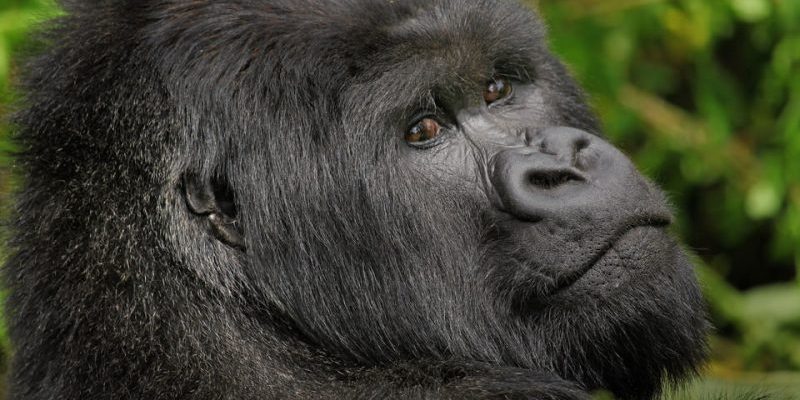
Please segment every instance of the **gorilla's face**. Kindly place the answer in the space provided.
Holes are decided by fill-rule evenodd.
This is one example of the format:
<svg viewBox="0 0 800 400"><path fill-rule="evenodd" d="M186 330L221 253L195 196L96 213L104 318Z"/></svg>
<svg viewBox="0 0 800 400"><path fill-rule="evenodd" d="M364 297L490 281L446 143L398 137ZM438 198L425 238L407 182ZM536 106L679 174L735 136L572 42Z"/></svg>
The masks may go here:
<svg viewBox="0 0 800 400"><path fill-rule="evenodd" d="M524 311L556 298L572 299L583 294L595 299L621 292L637 274L650 275L676 263L674 247L663 232L672 217L661 193L641 176L625 155L597 136L585 130L561 126L536 113L560 93L532 80L522 81L495 75L487 78L483 92L474 93L469 104L452 111L443 111L446 106L420 112L405 136L407 156L414 171L427 170L426 174L452 190L467 190L484 203L482 244L490 243L493 259L483 263L491 265L490 281L499 275L498 289ZM659 244L642 251L648 257L636 258L642 245L653 242Z"/></svg>
<svg viewBox="0 0 800 400"><path fill-rule="evenodd" d="M199 118L199 130L236 136L224 154L225 187L212 190L227 203L211 222L217 238L239 250L250 296L275 309L310 341L352 363L382 364L403 360L472 360L554 372L591 388L605 387L630 397L652 393L665 376L682 376L702 358L705 329L702 301L686 255L666 232L672 217L662 193L636 170L627 157L602 138L593 116L564 68L547 50L540 22L521 7L498 1L441 1L367 2L355 8L334 2L325 13L292 13L292 8L314 10L308 3L262 10L266 37L247 41L241 50L200 42L231 67L224 70L198 62L193 76L215 75L214 94L180 76L173 79L196 109L205 110L209 122ZM188 203L194 212L203 215L202 199L189 193ZM219 85L237 82L221 104ZM225 117L225 126L214 118L233 109L239 118ZM203 31L203 17L194 12L197 31ZM220 36L214 39L224 43L226 30L216 26Z"/></svg>

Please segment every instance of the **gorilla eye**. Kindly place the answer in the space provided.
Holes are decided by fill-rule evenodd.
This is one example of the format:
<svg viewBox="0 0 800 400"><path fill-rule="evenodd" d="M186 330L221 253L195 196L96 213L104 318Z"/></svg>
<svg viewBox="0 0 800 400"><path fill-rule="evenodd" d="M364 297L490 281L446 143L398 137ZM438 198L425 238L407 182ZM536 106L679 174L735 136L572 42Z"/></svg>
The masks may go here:
<svg viewBox="0 0 800 400"><path fill-rule="evenodd" d="M441 133L441 126L434 118L423 118L410 128L406 133L404 137L405 141L409 143L416 144L426 142L435 138Z"/></svg>
<svg viewBox="0 0 800 400"><path fill-rule="evenodd" d="M500 78L495 78L488 82L483 95L485 101L487 105L491 104L497 101L507 97L511 94L512 89L512 85L506 79Z"/></svg>

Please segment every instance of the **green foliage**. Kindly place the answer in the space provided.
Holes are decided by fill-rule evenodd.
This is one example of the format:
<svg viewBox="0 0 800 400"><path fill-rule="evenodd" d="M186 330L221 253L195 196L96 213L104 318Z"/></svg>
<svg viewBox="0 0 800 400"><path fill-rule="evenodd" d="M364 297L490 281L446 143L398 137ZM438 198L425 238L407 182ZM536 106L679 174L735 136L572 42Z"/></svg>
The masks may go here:
<svg viewBox="0 0 800 400"><path fill-rule="evenodd" d="M0 217L5 220L8 203L7 199L11 188L11 159L10 155L14 149L9 137L10 129L7 120L11 111L11 107L16 98L12 83L17 75L20 67L17 61L26 40L36 21L51 17L58 12L54 2L42 0L0 0ZM0 307L0 371L5 370L7 356L10 352L6 328L2 321L2 314L4 310ZM0 247L0 264L5 258L4 250ZM5 233L0 231L0 238L5 238ZM0 291L0 299L4 298L4 292Z"/></svg>
<svg viewBox="0 0 800 400"><path fill-rule="evenodd" d="M53 1L43 0L0 0L0 164L0 186L0 195L7 193L8 172L7 174L8 154L14 149L8 138L8 126L5 122L10 112L10 106L15 98L11 83L16 75L20 66L14 62L16 57L20 53L24 43L36 21L44 20L57 14L57 9Z"/></svg>

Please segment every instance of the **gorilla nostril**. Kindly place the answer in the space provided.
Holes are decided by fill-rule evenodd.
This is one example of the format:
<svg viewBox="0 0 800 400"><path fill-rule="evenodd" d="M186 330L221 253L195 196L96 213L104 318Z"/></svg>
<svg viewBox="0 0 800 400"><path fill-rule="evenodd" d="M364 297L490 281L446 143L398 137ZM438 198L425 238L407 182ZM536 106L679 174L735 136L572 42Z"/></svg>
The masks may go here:
<svg viewBox="0 0 800 400"><path fill-rule="evenodd" d="M584 182L585 178L575 172L568 170L538 170L529 172L526 176L528 182L537 188L548 190L556 188L572 181L579 182Z"/></svg>
<svg viewBox="0 0 800 400"><path fill-rule="evenodd" d="M580 137L575 140L574 146L575 152L576 153L577 153L589 147L590 143L589 139L585 137Z"/></svg>

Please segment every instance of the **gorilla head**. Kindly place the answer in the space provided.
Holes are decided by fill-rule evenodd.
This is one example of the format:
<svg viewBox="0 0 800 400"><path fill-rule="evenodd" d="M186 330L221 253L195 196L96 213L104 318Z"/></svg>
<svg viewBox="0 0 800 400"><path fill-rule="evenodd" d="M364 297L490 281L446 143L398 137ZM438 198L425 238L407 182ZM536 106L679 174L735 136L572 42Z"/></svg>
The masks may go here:
<svg viewBox="0 0 800 400"><path fill-rule="evenodd" d="M500 0L268 0L120 1L66 3L67 14L48 30L49 49L29 67L26 106L18 118L26 185L18 196L14 251L5 271L15 352L11 390L12 398L344 399L349 398L583 398L589 390L605 388L624 398L641 399L656 395L663 380L684 378L703 358L706 326L701 298L686 255L666 232L671 218L664 196L602 137L597 123L567 71L547 49L541 22L523 7Z"/></svg>

